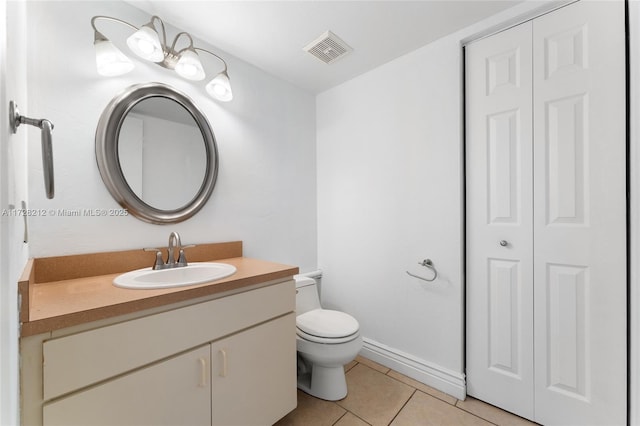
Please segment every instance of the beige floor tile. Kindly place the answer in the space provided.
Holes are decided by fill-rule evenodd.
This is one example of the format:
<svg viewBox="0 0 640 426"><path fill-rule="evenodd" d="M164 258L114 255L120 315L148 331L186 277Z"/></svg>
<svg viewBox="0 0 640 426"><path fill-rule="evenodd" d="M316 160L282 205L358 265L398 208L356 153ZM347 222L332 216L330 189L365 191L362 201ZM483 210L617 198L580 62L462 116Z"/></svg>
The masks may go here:
<svg viewBox="0 0 640 426"><path fill-rule="evenodd" d="M362 356L358 355L355 360L359 363L360 363L364 364L376 370L385 374L390 371L390 369L380 364Z"/></svg>
<svg viewBox="0 0 640 426"><path fill-rule="evenodd" d="M346 398L336 402L341 406L372 425L388 425L410 397L414 391L414 389L363 364L359 363L346 374L348 393Z"/></svg>
<svg viewBox="0 0 640 426"><path fill-rule="evenodd" d="M387 373L387 375L396 379L402 382L419 390L446 402L450 404L455 405L458 400L454 397L406 376L395 371L392 370Z"/></svg>
<svg viewBox="0 0 640 426"><path fill-rule="evenodd" d="M457 402L457 407L493 423L500 426L531 426L536 424L525 419L484 402L468 396L466 400Z"/></svg>
<svg viewBox="0 0 640 426"><path fill-rule="evenodd" d="M344 368L345 372L349 371L352 368L358 363L356 360L354 360L344 366Z"/></svg>
<svg viewBox="0 0 640 426"><path fill-rule="evenodd" d="M442 426L490 426L491 424L484 420L445 402L420 391L416 391L409 401L392 422L390 426L416 426L414 425L429 426L433 425Z"/></svg>
<svg viewBox="0 0 640 426"><path fill-rule="evenodd" d="M335 403L316 398L298 390L298 407L274 425L281 426L329 426L333 425L344 415L346 411Z"/></svg>
<svg viewBox="0 0 640 426"><path fill-rule="evenodd" d="M369 426L369 423L368 423L349 412L348 412L334 425L337 426Z"/></svg>

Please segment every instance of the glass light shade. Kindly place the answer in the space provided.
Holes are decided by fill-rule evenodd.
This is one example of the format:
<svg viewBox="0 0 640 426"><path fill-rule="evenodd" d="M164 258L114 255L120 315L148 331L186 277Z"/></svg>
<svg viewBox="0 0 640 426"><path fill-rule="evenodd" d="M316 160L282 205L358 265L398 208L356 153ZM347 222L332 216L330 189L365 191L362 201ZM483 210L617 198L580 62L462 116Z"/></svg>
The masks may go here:
<svg viewBox="0 0 640 426"><path fill-rule="evenodd" d="M94 44L96 59L97 70L100 75L107 76L117 76L130 72L134 67L134 63L108 40L104 39L102 40L96 40Z"/></svg>
<svg viewBox="0 0 640 426"><path fill-rule="evenodd" d="M181 76L187 79L197 81L205 79L205 73L196 51L190 50L186 50L180 54L180 58L175 67L175 71Z"/></svg>
<svg viewBox="0 0 640 426"><path fill-rule="evenodd" d="M154 29L146 25L145 25L127 39L127 44L132 51L141 58L154 62L162 62L164 59L164 54L162 46L157 33Z"/></svg>
<svg viewBox="0 0 640 426"><path fill-rule="evenodd" d="M233 96L230 84L230 81L228 76L226 70L217 75L216 77L207 84L205 88L208 93L213 97L218 100L226 102L232 100Z"/></svg>

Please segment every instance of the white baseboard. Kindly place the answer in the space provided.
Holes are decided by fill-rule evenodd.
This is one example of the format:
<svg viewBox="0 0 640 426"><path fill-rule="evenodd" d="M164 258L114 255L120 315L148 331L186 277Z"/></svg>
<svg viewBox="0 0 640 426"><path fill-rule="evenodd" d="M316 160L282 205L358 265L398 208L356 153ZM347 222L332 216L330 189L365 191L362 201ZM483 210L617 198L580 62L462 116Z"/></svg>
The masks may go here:
<svg viewBox="0 0 640 426"><path fill-rule="evenodd" d="M466 387L464 374L447 369L433 363L415 357L368 338L363 338L363 347L359 354L365 357L425 384L453 396L458 399L463 400L466 398Z"/></svg>

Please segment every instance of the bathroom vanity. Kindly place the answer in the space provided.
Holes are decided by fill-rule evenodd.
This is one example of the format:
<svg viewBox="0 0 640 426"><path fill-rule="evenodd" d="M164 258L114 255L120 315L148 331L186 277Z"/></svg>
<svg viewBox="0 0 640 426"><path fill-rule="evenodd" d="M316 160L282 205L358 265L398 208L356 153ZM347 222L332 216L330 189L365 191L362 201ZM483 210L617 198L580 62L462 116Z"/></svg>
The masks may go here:
<svg viewBox="0 0 640 426"><path fill-rule="evenodd" d="M152 265L154 255L140 250L31 260L19 284L21 300L21 418L24 425L116 425L136 424L259 425L272 424L296 407L295 285L292 278L299 270L294 267L242 257L242 243L202 244L190 250L190 261L216 261L233 265L238 269L234 275L209 283L184 287L153 290L132 290L113 287L112 280L122 272Z"/></svg>

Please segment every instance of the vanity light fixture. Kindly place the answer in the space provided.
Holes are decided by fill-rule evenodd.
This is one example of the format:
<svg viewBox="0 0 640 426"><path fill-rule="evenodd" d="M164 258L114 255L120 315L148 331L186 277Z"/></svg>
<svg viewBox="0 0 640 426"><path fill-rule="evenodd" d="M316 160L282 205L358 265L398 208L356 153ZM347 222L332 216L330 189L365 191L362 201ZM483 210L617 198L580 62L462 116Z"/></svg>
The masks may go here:
<svg viewBox="0 0 640 426"><path fill-rule="evenodd" d="M194 46L192 36L186 32L181 32L176 35L171 45L168 46L164 22L159 17L154 15L149 22L139 28L125 21L107 16L94 16L91 20L91 24L94 31L94 45L96 56L96 62L98 73L104 76L116 76L124 74L132 70L135 66L131 60L97 29L96 20L107 20L120 23L136 31L126 40L128 46L138 57L155 63L167 69L173 70L183 78L194 81L200 81L206 79L206 74L199 56L198 52L209 54L221 61L224 67L205 87L206 91L214 98L225 102L232 100L233 96L229 79L226 62L219 56L207 50ZM176 44L181 37L188 39L188 46L179 50L176 49ZM162 31L162 40L156 28L155 23L158 22Z"/></svg>

